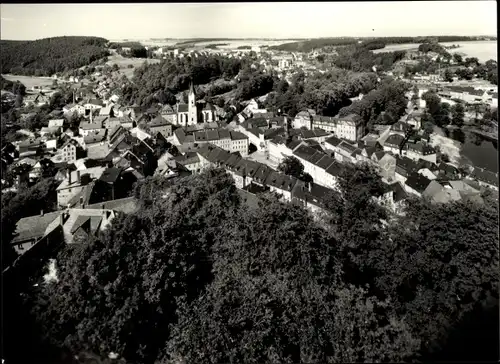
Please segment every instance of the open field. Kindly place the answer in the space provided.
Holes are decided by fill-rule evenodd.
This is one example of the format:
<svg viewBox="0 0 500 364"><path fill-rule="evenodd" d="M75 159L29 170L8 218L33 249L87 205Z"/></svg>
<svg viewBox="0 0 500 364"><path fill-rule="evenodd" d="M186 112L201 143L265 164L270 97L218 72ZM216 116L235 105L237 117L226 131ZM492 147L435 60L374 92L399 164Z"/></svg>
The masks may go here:
<svg viewBox="0 0 500 364"><path fill-rule="evenodd" d="M31 89L34 86L40 86L44 87L51 86L53 82L53 79L49 77L39 77L25 76L21 76L8 74L4 74L1 76L10 81L16 82L18 80L23 84L25 85L27 89Z"/></svg>
<svg viewBox="0 0 500 364"><path fill-rule="evenodd" d="M150 64L160 63L161 59L154 59L132 58L127 58L122 56L118 54L113 54L108 57L108 61L106 64L111 66L114 64L118 65L121 73L126 75L130 79L132 78L135 68L141 66L146 60ZM128 68L128 65L133 65L134 68Z"/></svg>

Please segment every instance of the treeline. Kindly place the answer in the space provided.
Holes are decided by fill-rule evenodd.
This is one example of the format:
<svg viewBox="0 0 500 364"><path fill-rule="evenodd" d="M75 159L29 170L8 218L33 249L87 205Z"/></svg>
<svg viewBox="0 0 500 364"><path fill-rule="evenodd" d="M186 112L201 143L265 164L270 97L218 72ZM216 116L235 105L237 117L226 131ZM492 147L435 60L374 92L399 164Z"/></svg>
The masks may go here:
<svg viewBox="0 0 500 364"><path fill-rule="evenodd" d="M209 44L205 46L205 48L210 49L216 49L220 46L226 46L229 44L227 43L212 43L214 44Z"/></svg>
<svg viewBox="0 0 500 364"><path fill-rule="evenodd" d="M274 46L271 46L267 49L272 50L294 52L310 52L315 49L318 49L329 46L337 46L352 45L357 43L357 40L353 38L323 38L319 39L314 39L296 42L292 42Z"/></svg>
<svg viewBox="0 0 500 364"><path fill-rule="evenodd" d="M332 59L334 65L341 68L358 72L367 71L372 71L373 66L377 66L377 71L387 71L391 70L393 65L404 58L406 53L405 51L385 52L375 54L371 51L362 45L356 45L354 46L343 47L337 50L338 54Z"/></svg>
<svg viewBox="0 0 500 364"><path fill-rule="evenodd" d="M281 80L277 82L273 93L268 96L265 103L267 108L275 111L279 109L287 113L292 117L302 110L311 109L315 110L318 115L331 116L335 116L341 108L351 104L350 98L357 97L360 93L365 94L369 92L375 88L377 84L377 76L372 73L355 73L339 69L335 69L323 74L319 72L306 78L304 74L300 72L293 76L291 81L291 85L285 80Z"/></svg>
<svg viewBox="0 0 500 364"><path fill-rule="evenodd" d="M10 73L19 75L38 76L51 76L55 73L67 71L87 65L101 58L108 56L109 52L105 47L108 41L104 38L90 37L56 37L32 41L15 42L7 41L0 41L0 46L2 50L0 54L0 67L2 73Z"/></svg>
<svg viewBox="0 0 500 364"><path fill-rule="evenodd" d="M418 50L420 52L426 53L430 52L434 52L448 57L449 58L451 58L451 56L443 46L439 44L435 43L423 43L419 45Z"/></svg>
<svg viewBox="0 0 500 364"><path fill-rule="evenodd" d="M340 167L339 186L342 195L332 192L325 200L326 212L316 220L302 206L279 201L274 194L260 195L252 208L241 198L230 175L221 170L212 170L173 182L159 179L148 179L135 190L141 206L135 214L116 216L110 229L80 245L66 245L57 258L57 281L24 290L20 297L20 286L10 286L5 303L11 309L5 323L5 361L13 357L24 363L44 361L42 350L22 350L25 346L36 347L28 333L37 333L45 343L79 356L83 350L106 358L113 352L124 362L141 363L179 362L194 363L243 362L282 363L315 362L413 362L471 360L488 362L498 356L498 205L459 202L434 205L425 200L409 199L404 215L392 216L371 197L380 196L385 189L372 167L345 164Z"/></svg>
<svg viewBox="0 0 500 364"><path fill-rule="evenodd" d="M456 36L433 36L429 37L390 37L368 38L323 38L287 43L281 45L268 47L272 50L274 50L297 52L309 52L314 49L332 46L341 46L358 44L359 41L366 44L370 44L367 49L380 49L390 44L419 43L451 42L456 41L466 41L481 40L480 37Z"/></svg>

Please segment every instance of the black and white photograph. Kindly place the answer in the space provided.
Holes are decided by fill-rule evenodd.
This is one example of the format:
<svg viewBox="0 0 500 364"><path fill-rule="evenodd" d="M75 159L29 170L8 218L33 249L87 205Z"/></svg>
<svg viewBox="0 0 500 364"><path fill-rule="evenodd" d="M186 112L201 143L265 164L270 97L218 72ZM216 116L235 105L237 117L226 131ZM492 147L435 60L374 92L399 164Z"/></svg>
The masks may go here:
<svg viewBox="0 0 500 364"><path fill-rule="evenodd" d="M499 362L499 216L497 2L485 1L114 3L0 4L1 172L1 364L257 364Z"/></svg>

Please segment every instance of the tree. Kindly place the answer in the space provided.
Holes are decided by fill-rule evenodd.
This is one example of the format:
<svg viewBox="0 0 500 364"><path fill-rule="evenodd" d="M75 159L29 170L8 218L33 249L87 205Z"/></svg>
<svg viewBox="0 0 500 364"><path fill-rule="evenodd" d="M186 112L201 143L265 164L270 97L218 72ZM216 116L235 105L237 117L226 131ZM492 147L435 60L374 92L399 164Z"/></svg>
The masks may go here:
<svg viewBox="0 0 500 364"><path fill-rule="evenodd" d="M316 225L311 215L299 207L278 201L271 196L262 198L257 208L240 211L239 219L231 219L215 247L214 280L203 297L184 307L165 352L166 359L201 363L224 362L341 362L399 360L412 355L418 346L418 341L412 339L403 322L391 319L390 305L377 303L361 289L336 285L340 270L334 249L336 243L325 238L324 231ZM359 334L358 329L365 333L371 325L378 326L379 330L370 332L369 336Z"/></svg>
<svg viewBox="0 0 500 364"><path fill-rule="evenodd" d="M456 53L454 53L453 56L454 61L459 64L462 64L463 60L462 56L460 54Z"/></svg>
<svg viewBox="0 0 500 364"><path fill-rule="evenodd" d="M452 117L452 121L453 125L455 125L459 127L463 127L464 120L465 110L462 104L458 103L454 105L453 105L451 109Z"/></svg>
<svg viewBox="0 0 500 364"><path fill-rule="evenodd" d="M222 170L210 170L199 175L186 178L179 185L169 186L166 180L161 189L152 178L142 184L139 193L141 204L138 213L126 216L120 215L114 219L112 227L98 237L76 247L69 246L61 252L57 260L60 279L44 287L34 307L48 339L55 344L68 347L76 352L87 350L106 357L112 350L129 361L153 363L169 335L168 325L175 323L177 305L188 304L197 297L211 279L211 262L208 258L213 242L217 237L216 230L225 224L233 210L239 206L239 197L231 177Z"/></svg>
<svg viewBox="0 0 500 364"><path fill-rule="evenodd" d="M13 105L17 108L20 108L23 104L23 96L21 94L17 94L16 97L15 104Z"/></svg>
<svg viewBox="0 0 500 364"><path fill-rule="evenodd" d="M296 157L292 156L288 156L283 159L283 160L279 165L277 169L284 174L292 176L296 178L300 178L304 172L304 167L302 164Z"/></svg>
<svg viewBox="0 0 500 364"><path fill-rule="evenodd" d="M446 69L444 73L444 80L447 82L453 82L453 73L448 69Z"/></svg>
<svg viewBox="0 0 500 364"><path fill-rule="evenodd" d="M119 67L115 62L112 66L112 70L114 71L118 71L119 69Z"/></svg>

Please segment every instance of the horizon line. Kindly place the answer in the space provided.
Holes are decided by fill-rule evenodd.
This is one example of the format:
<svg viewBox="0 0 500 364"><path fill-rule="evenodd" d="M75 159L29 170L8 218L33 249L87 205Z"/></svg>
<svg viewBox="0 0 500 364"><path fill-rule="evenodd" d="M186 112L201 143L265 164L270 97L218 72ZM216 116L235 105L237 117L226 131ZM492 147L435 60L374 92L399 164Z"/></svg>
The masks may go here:
<svg viewBox="0 0 500 364"><path fill-rule="evenodd" d="M224 40L228 41L235 40L288 40L293 41L321 39L334 39L351 38L355 39L360 38L407 38L430 37L449 37L453 36L460 37L484 37L497 38L497 35L489 35L485 34L471 35L445 34L435 35L437 34L429 35L399 36L347 36L334 36L312 37L293 37L289 38L283 37L206 37L189 37L185 38L179 37L151 37L147 38L143 37L135 38L137 37L130 37L116 38L112 39L96 35L59 35L41 38L31 39L2 39L0 36L0 40L5 41L33 41L61 37L93 37L102 38L110 41L113 40L133 40L137 41L142 40L200 40L198 41L207 40Z"/></svg>

